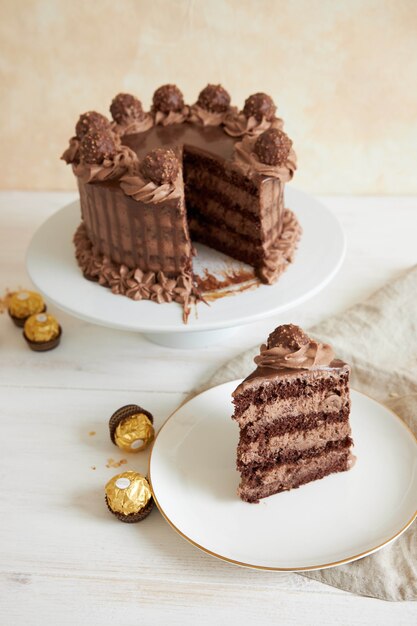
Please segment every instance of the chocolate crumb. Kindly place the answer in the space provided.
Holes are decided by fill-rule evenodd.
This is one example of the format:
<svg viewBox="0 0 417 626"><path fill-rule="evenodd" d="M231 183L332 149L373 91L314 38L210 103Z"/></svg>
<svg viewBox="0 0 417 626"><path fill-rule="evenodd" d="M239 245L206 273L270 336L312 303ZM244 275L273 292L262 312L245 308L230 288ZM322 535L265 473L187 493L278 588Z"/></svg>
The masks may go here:
<svg viewBox="0 0 417 626"><path fill-rule="evenodd" d="M109 458L106 465L107 468L117 468L125 464L127 464L127 459L121 459L118 461L115 460L111 458Z"/></svg>
<svg viewBox="0 0 417 626"><path fill-rule="evenodd" d="M245 102L243 112L247 118L254 117L260 123L264 117L267 121L271 121L275 118L276 106L271 97L264 93L258 92L248 97Z"/></svg>
<svg viewBox="0 0 417 626"><path fill-rule="evenodd" d="M230 106L230 96L226 90L220 85L208 84L200 93L196 104L206 111L214 113L222 113L227 111Z"/></svg>
<svg viewBox="0 0 417 626"><path fill-rule="evenodd" d="M177 177L179 172L179 161L174 151L170 148L156 148L147 154L141 165L141 171L146 178L148 178L157 185L168 183L172 183Z"/></svg>
<svg viewBox="0 0 417 626"><path fill-rule="evenodd" d="M282 130L271 128L261 134L255 142L254 151L261 162L272 166L283 165L286 161L289 155L292 145L292 141Z"/></svg>
<svg viewBox="0 0 417 626"><path fill-rule="evenodd" d="M167 84L158 88L153 95L153 110L168 114L170 112L178 112L182 110L184 106L184 101L182 93L176 85L171 84Z"/></svg>

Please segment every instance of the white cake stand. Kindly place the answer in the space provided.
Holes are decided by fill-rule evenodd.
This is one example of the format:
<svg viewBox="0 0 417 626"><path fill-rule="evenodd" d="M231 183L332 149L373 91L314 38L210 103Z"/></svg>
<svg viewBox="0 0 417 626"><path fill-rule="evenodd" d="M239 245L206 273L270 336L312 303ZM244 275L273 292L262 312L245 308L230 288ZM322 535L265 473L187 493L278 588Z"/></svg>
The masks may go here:
<svg viewBox="0 0 417 626"><path fill-rule="evenodd" d="M126 297L115 295L108 289L84 279L75 259L72 237L80 221L80 209L78 201L64 207L48 219L35 233L27 253L27 267L31 280L44 297L66 312L87 321L109 327L144 333L149 340L162 345L178 348L190 348L219 343L242 326L276 314L280 314L308 300L326 286L341 266L345 252L345 239L341 226L333 214L316 199L300 191L291 188L286 191L286 205L295 211L303 229L303 234L293 263L274 286L264 285L215 300L208 305L201 303L192 311L187 324L183 323L181 306L176 303L160 305L150 301L136 302ZM244 265L197 243L198 256L196 262L197 273L206 269L212 274L220 274L223 267L241 272Z"/></svg>

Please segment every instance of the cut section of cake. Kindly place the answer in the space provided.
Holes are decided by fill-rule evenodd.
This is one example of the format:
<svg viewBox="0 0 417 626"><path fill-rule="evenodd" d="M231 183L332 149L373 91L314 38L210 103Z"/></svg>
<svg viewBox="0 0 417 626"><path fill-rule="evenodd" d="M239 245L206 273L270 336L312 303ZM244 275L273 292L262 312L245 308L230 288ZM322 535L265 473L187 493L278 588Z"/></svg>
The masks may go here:
<svg viewBox="0 0 417 626"><path fill-rule="evenodd" d="M237 453L237 468L242 476L237 495L247 502L256 502L260 499L276 493L292 489L334 473L349 470L353 463L351 429L349 420L350 408L349 380L350 368L345 362L334 358L332 346L314 341L300 327L290 324L277 327L270 335L266 345L261 345L260 354L254 359L257 367L234 391L233 398L235 409L233 417L240 427L240 435Z"/></svg>

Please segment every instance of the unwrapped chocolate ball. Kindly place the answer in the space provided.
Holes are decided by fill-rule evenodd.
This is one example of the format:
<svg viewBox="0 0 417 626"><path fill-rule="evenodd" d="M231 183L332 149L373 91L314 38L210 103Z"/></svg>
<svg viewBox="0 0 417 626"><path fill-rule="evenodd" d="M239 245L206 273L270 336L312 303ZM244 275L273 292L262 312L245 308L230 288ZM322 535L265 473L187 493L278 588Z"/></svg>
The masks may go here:
<svg viewBox="0 0 417 626"><path fill-rule="evenodd" d="M281 347L295 350L299 350L303 346L310 342L310 338L299 326L292 324L285 324L277 327L269 336L267 342L267 348L270 349L276 347Z"/></svg>
<svg viewBox="0 0 417 626"><path fill-rule="evenodd" d="M262 133L255 142L254 151L261 162L269 165L276 166L284 165L289 155L292 145L292 140L281 130L274 128L270 128Z"/></svg>
<svg viewBox="0 0 417 626"><path fill-rule="evenodd" d="M227 91L220 85L208 84L200 93L196 104L206 111L214 113L223 113L229 110L231 98Z"/></svg>
<svg viewBox="0 0 417 626"><path fill-rule="evenodd" d="M148 153L141 163L141 171L145 177L149 179L156 184L160 185L174 182L178 175L179 171L179 160L173 149L169 148L156 148Z"/></svg>
<svg viewBox="0 0 417 626"><path fill-rule="evenodd" d="M106 130L110 128L110 121L103 115L95 111L88 111L80 116L75 128L76 137L81 140L87 133L96 130Z"/></svg>
<svg viewBox="0 0 417 626"><path fill-rule="evenodd" d="M108 509L121 521L129 523L139 522L149 515L153 507L154 503L150 486L146 478L142 475L134 471L127 471L113 477L105 486L105 498Z"/></svg>
<svg viewBox="0 0 417 626"><path fill-rule="evenodd" d="M130 94L120 93L112 100L110 107L110 111L115 122L119 124L127 124L137 120L141 120L144 118L145 114L142 107L142 103L134 96Z"/></svg>
<svg viewBox="0 0 417 626"><path fill-rule="evenodd" d="M158 88L153 95L153 110L168 114L171 112L180 112L184 106L183 94L175 84L167 84Z"/></svg>
<svg viewBox="0 0 417 626"><path fill-rule="evenodd" d="M101 164L106 159L111 159L115 156L117 149L114 136L110 130L93 130L86 134L81 141L79 150L81 159L82 162L90 164Z"/></svg>
<svg viewBox="0 0 417 626"><path fill-rule="evenodd" d="M248 97L245 102L243 112L247 118L254 117L260 123L264 117L267 121L271 121L275 118L276 107L271 97L265 93L259 92Z"/></svg>
<svg viewBox="0 0 417 626"><path fill-rule="evenodd" d="M29 317L24 324L24 328L23 335L30 348L35 351L45 351L50 350L58 346L62 334L62 330L58 322L54 316L44 313L39 313Z"/></svg>
<svg viewBox="0 0 417 626"><path fill-rule="evenodd" d="M153 415L138 405L127 405L117 410L110 418L109 423L110 437L114 444L125 451L132 452L137 452L145 449L153 441L155 433L153 425Z"/></svg>
<svg viewBox="0 0 417 626"><path fill-rule="evenodd" d="M27 318L37 313L43 313L46 309L46 305L41 295L32 291L22 290L12 294L8 302L8 312L14 323L19 327L23 327Z"/></svg>

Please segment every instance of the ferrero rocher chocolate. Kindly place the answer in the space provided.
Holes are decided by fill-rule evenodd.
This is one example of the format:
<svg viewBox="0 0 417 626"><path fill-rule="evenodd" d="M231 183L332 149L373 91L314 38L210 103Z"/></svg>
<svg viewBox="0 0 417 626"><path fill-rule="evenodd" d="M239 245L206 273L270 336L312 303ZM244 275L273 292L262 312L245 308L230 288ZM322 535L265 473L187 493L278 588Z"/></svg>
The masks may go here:
<svg viewBox="0 0 417 626"><path fill-rule="evenodd" d="M16 325L23 327L25 320L30 316L45 311L46 307L43 299L41 295L35 292L23 290L13 293L10 297L8 304L8 311L11 318L12 318Z"/></svg>
<svg viewBox="0 0 417 626"><path fill-rule="evenodd" d="M132 451L136 452L144 449L151 443L154 437L154 428L148 417L142 413L124 419L117 427L114 436L116 445L120 448L126 451Z"/></svg>
<svg viewBox="0 0 417 626"><path fill-rule="evenodd" d="M108 508L120 521L132 523L141 521L149 514L153 507L153 502L152 493L147 479L142 475L134 471L127 471L113 477L105 486L105 497Z"/></svg>
<svg viewBox="0 0 417 626"><path fill-rule="evenodd" d="M153 415L138 405L127 405L117 410L111 417L109 422L110 436L113 442L124 451L135 452L143 450L152 442L154 437L153 419Z"/></svg>
<svg viewBox="0 0 417 626"><path fill-rule="evenodd" d="M59 342L62 331L55 317L45 313L39 313L29 317L25 322L23 334L30 347L35 350L48 350L57 346Z"/></svg>

